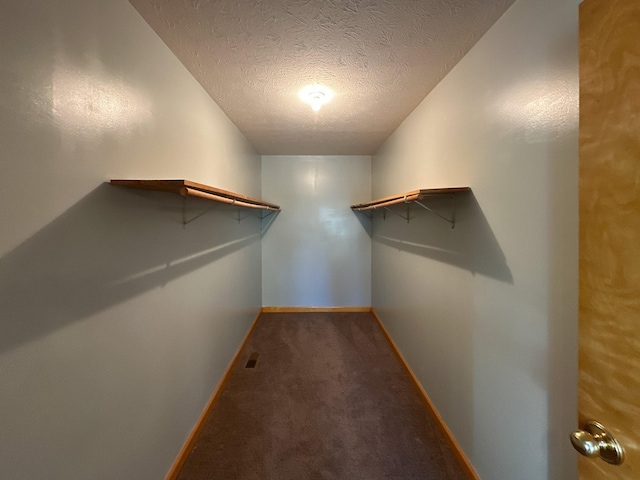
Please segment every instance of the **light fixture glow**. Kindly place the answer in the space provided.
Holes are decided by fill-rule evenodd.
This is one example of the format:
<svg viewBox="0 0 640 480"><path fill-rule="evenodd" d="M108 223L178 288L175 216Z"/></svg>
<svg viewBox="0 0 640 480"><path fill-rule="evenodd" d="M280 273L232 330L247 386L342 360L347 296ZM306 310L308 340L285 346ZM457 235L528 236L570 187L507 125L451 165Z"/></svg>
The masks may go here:
<svg viewBox="0 0 640 480"><path fill-rule="evenodd" d="M322 106L324 104L328 102L333 98L333 94L332 90L324 86L315 84L304 87L299 94L300 99L305 102L310 104L314 112L318 112Z"/></svg>

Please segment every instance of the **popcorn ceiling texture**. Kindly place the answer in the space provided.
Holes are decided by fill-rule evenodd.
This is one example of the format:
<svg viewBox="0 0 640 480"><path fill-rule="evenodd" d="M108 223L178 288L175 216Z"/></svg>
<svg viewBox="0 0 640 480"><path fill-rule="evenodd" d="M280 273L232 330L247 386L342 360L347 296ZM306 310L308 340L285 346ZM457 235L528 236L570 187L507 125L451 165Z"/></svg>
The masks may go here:
<svg viewBox="0 0 640 480"><path fill-rule="evenodd" d="M341 154L373 154L377 148L510 6L514 0L131 0L132 4L259 152L266 155ZM298 90L311 83L321 83L333 89L336 96L317 113L298 98Z"/></svg>

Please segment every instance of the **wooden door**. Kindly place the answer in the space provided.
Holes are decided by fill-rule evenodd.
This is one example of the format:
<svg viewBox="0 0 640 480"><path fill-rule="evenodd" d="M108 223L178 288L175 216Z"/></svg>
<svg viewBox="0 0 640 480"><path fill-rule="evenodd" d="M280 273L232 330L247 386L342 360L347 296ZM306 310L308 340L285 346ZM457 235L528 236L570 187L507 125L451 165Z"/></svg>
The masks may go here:
<svg viewBox="0 0 640 480"><path fill-rule="evenodd" d="M624 448L626 457L620 466L611 465L596 457L579 457L579 474L581 479L640 479L640 0L585 0L580 7L580 283L579 398L579 423L581 427L589 420L595 420L607 428Z"/></svg>

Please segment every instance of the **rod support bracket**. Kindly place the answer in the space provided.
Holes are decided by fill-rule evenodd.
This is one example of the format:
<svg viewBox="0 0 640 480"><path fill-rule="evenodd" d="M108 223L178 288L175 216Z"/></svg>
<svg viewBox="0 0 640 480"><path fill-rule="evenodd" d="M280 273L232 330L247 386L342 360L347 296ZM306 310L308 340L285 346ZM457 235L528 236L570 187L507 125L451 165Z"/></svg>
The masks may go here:
<svg viewBox="0 0 640 480"><path fill-rule="evenodd" d="M207 208L190 218L187 218L187 198L189 198L184 195L182 205L182 223L184 227L190 223L204 215L217 207L219 205L213 205Z"/></svg>
<svg viewBox="0 0 640 480"><path fill-rule="evenodd" d="M449 197L451 201L451 214L449 218L435 211L431 208L425 205L419 200L415 200L414 203L433 214L449 223L454 230L456 221L455 216L455 195L451 194Z"/></svg>

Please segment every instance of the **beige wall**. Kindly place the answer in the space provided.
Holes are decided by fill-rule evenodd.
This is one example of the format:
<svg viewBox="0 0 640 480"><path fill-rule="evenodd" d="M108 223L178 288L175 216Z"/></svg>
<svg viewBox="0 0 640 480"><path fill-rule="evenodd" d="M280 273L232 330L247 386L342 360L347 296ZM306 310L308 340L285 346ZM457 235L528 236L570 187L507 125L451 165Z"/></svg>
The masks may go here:
<svg viewBox="0 0 640 480"><path fill-rule="evenodd" d="M375 222L372 251L373 305L483 480L575 478L575 455L567 439L576 419L577 295L577 148L578 78L577 1L518 0L372 157L373 198L417 188L471 186L474 193L457 199L458 223L454 231L443 221L424 212L409 224L393 215ZM448 214L448 203L434 203L434 208Z"/></svg>
<svg viewBox="0 0 640 480"><path fill-rule="evenodd" d="M156 479L163 478L261 304L260 219L251 217L237 223L234 209L219 207L183 228L181 197L164 194L128 191L103 184L111 178L185 178L260 197L260 157L126 0L95 2L80 1L24 2L4 1L0 21L0 226L0 453L0 479ZM209 206L195 200L186 206L191 217Z"/></svg>

